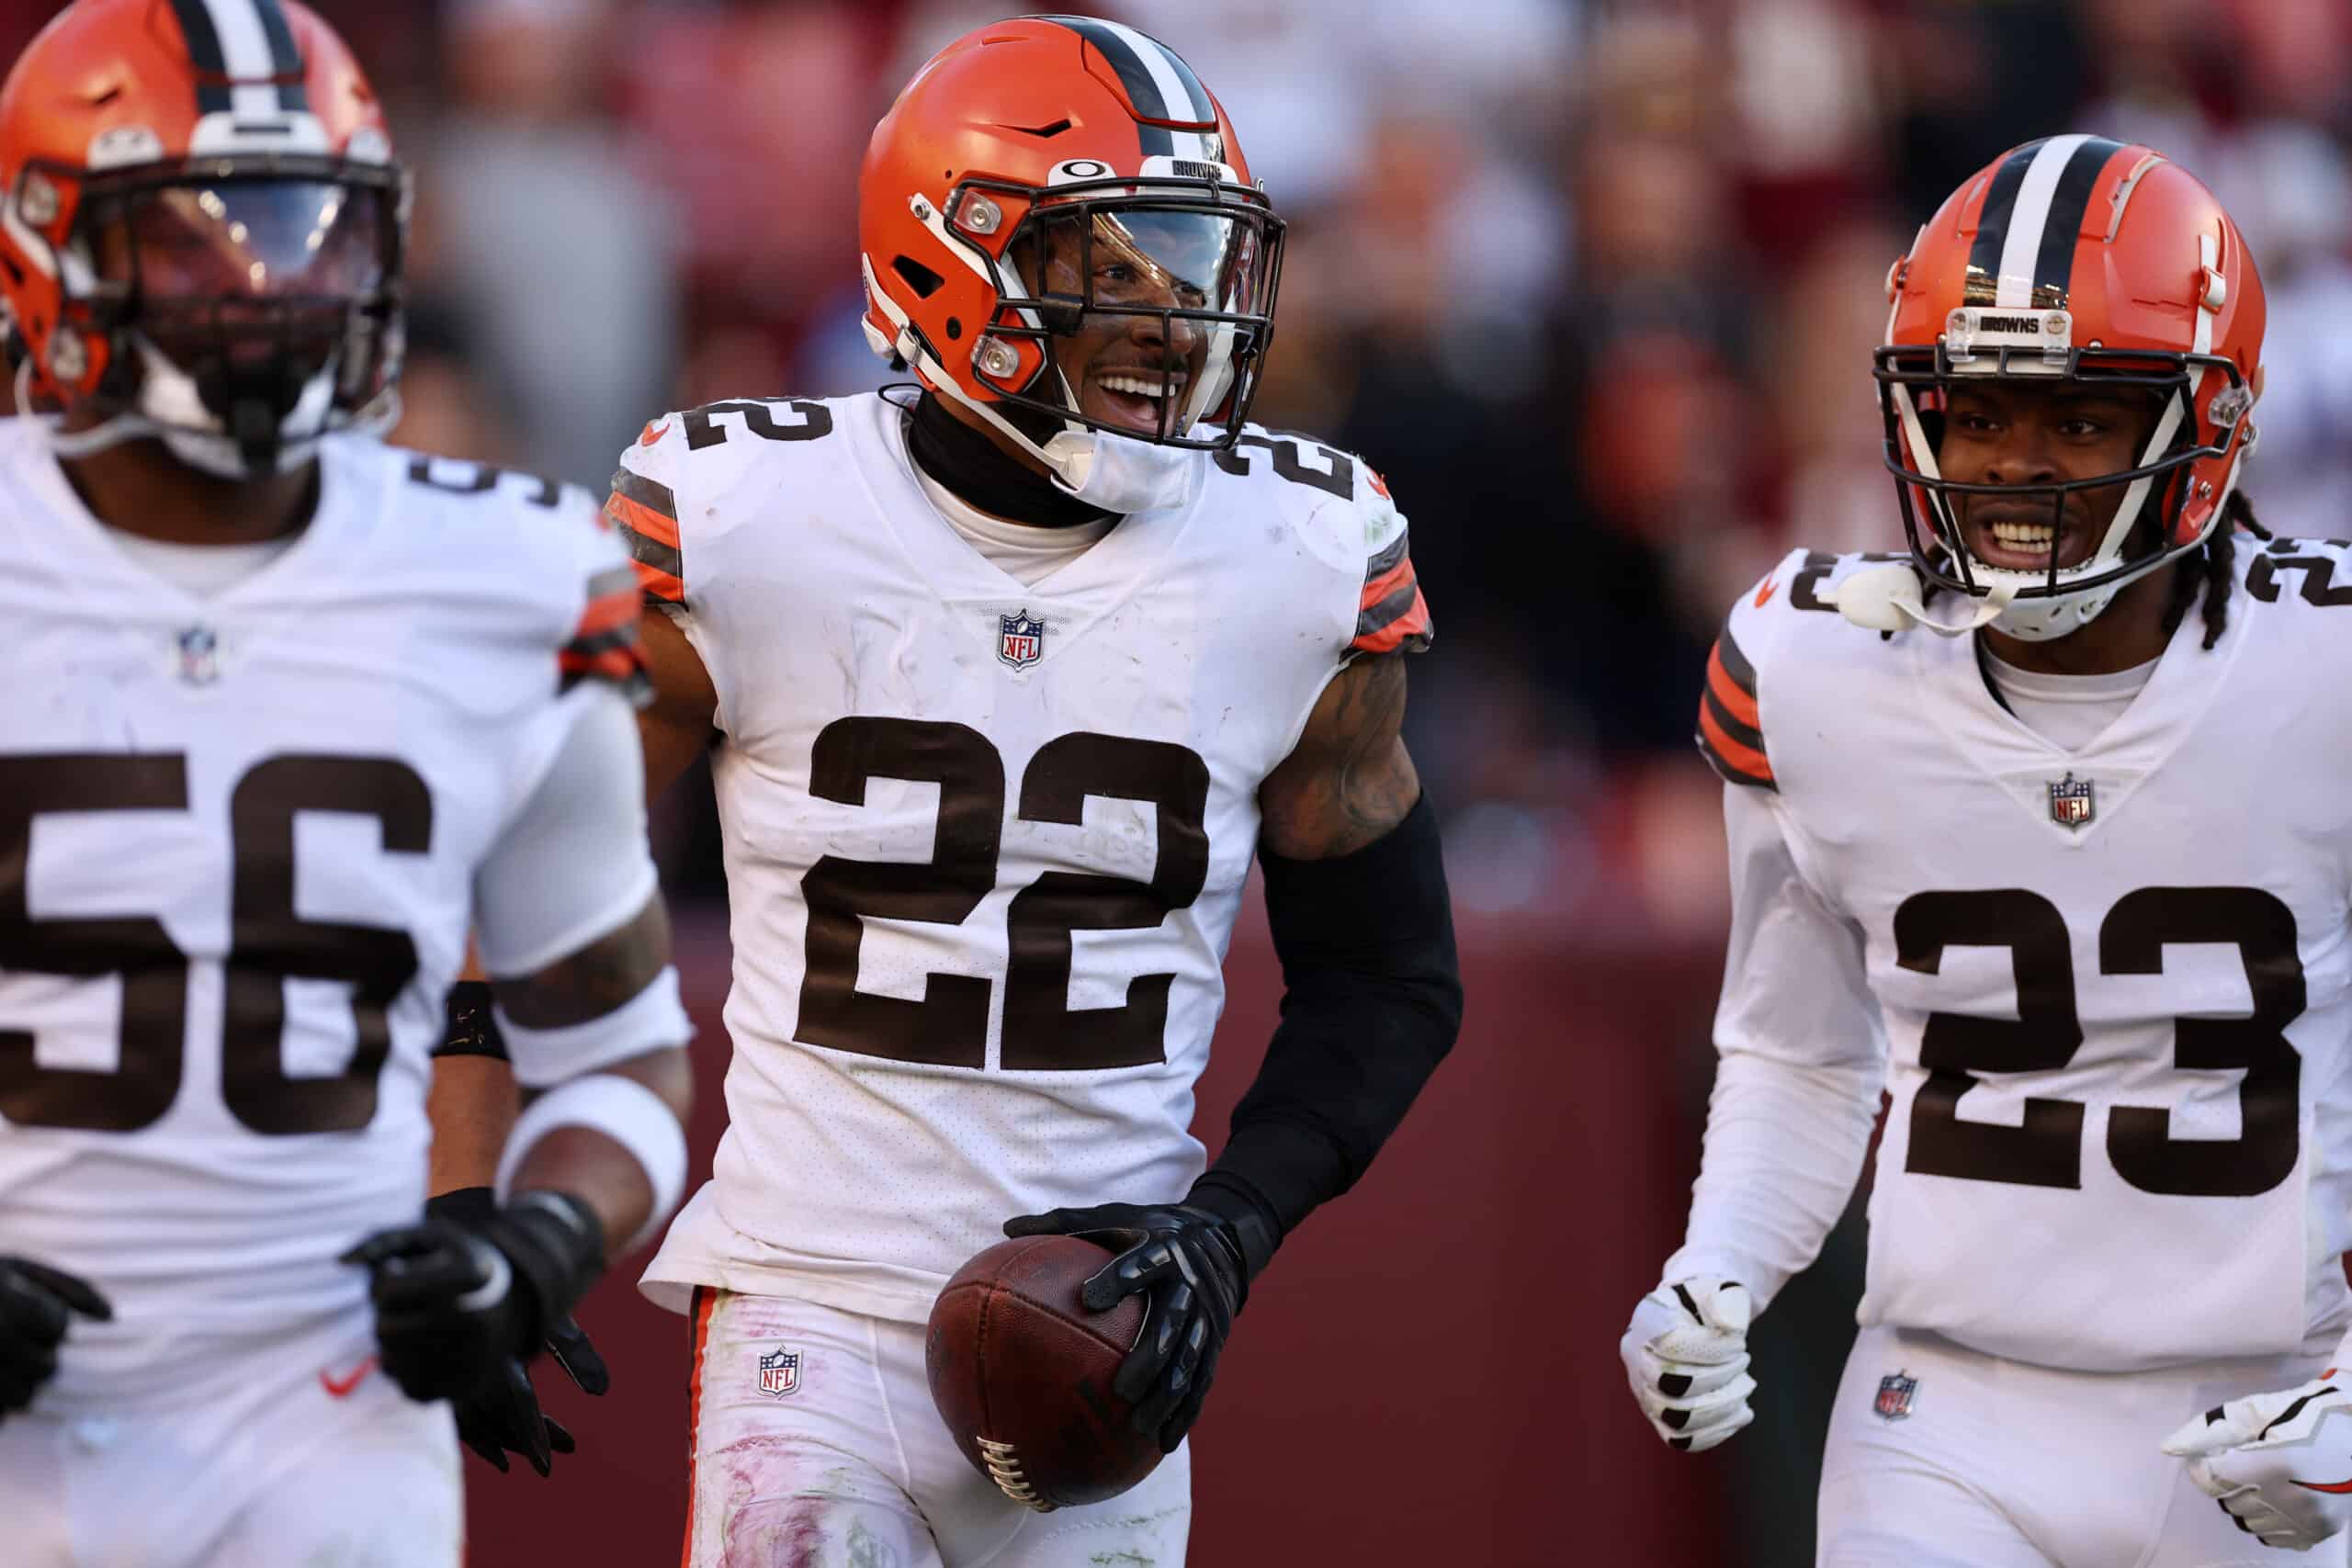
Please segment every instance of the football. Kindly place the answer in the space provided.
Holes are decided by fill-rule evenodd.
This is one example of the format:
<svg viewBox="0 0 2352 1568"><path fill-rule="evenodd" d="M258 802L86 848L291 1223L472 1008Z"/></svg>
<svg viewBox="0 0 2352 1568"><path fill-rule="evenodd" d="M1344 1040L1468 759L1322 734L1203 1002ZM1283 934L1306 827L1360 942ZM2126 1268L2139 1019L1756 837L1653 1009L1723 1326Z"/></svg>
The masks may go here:
<svg viewBox="0 0 2352 1568"><path fill-rule="evenodd" d="M938 1412L967 1460L1011 1498L1042 1511L1103 1501L1140 1483L1163 1458L1154 1438L1131 1428L1131 1406L1112 1393L1113 1375L1138 1337L1145 1315L1144 1299L1131 1294L1102 1313L1090 1312L1080 1302L1080 1287L1114 1255L1092 1241L1050 1235L1010 1240L989 1247L967 1261L943 1290L930 1314L926 1342L927 1377Z"/></svg>

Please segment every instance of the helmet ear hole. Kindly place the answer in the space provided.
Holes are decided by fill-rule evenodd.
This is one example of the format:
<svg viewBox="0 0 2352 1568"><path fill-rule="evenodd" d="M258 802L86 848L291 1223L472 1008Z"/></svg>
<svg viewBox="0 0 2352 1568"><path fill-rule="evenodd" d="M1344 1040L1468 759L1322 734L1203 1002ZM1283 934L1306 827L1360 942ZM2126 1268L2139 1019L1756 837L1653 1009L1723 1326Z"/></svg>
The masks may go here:
<svg viewBox="0 0 2352 1568"><path fill-rule="evenodd" d="M913 289L918 299L927 299L944 286L944 280L942 276L910 256L899 254L891 263L892 269Z"/></svg>

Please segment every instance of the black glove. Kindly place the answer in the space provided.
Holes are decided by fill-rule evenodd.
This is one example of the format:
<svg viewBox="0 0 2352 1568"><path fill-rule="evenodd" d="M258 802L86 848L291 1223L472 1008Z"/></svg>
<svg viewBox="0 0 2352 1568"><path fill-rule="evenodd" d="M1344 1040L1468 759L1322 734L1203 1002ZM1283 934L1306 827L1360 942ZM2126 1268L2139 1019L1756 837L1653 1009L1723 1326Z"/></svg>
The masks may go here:
<svg viewBox="0 0 2352 1568"><path fill-rule="evenodd" d="M57 1371L57 1349L65 1336L73 1313L100 1322L112 1321L111 1304L85 1281L61 1271L17 1258L0 1257L0 1416L28 1408L38 1390Z"/></svg>
<svg viewBox="0 0 2352 1568"><path fill-rule="evenodd" d="M1134 1405L1133 1424L1138 1432L1156 1432L1162 1452L1173 1452L1198 1415L1232 1323L1247 1298L1249 1278L1239 1240L1228 1220L1204 1208L1184 1205L1146 1206L1114 1203L1016 1217L1002 1227L1007 1237L1066 1234L1101 1242L1120 1253L1082 1286L1081 1303L1091 1311L1106 1310L1126 1294L1144 1293L1148 1303L1144 1329L1113 1380L1113 1393Z"/></svg>
<svg viewBox="0 0 2352 1568"><path fill-rule="evenodd" d="M524 1361L510 1357L484 1387L453 1402L459 1439L503 1474L508 1472L507 1452L520 1453L541 1477L550 1475L553 1456L576 1452L576 1440L562 1424L543 1413ZM584 1393L602 1395L609 1387L608 1371L586 1336L568 1315L549 1330L546 1349Z"/></svg>
<svg viewBox="0 0 2352 1568"><path fill-rule="evenodd" d="M508 1472L507 1453L520 1453L543 1478L549 1474L554 1455L576 1452L576 1442L566 1427L542 1412L523 1358L508 1357L483 1385L452 1399L459 1439L503 1473ZM549 1327L544 1346L582 1391L600 1396L609 1386L609 1372L584 1333L568 1314ZM491 1188L457 1189L427 1201L427 1221L451 1221L478 1231L497 1218L497 1208Z"/></svg>
<svg viewBox="0 0 2352 1568"><path fill-rule="evenodd" d="M382 1368L412 1400L466 1402L507 1382L506 1362L526 1362L559 1332L604 1265L601 1226L584 1204L564 1193L534 1190L521 1194L501 1209L477 1197L445 1202L421 1224L379 1233L345 1254L343 1261L369 1269ZM592 1381L606 1381L591 1350ZM538 1445L525 1441L509 1445L529 1454Z"/></svg>

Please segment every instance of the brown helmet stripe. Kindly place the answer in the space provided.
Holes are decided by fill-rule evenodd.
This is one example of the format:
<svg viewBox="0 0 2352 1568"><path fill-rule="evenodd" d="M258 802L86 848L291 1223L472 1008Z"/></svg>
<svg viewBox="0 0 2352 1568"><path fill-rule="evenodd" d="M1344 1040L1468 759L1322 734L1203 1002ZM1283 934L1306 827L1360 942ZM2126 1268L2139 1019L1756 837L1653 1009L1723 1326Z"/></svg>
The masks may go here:
<svg viewBox="0 0 2352 1568"><path fill-rule="evenodd" d="M254 0L271 51L274 73L278 81L279 107L283 113L310 113L304 77L304 64L279 0Z"/></svg>
<svg viewBox="0 0 2352 1568"><path fill-rule="evenodd" d="M229 111L232 105L228 69L220 39L205 0L171 0L197 78L197 92L199 116Z"/></svg>
<svg viewBox="0 0 2352 1568"><path fill-rule="evenodd" d="M170 0L196 71L199 115L240 110L233 89L273 85L277 113L310 112L300 54L280 0ZM242 112L254 112L249 101Z"/></svg>
<svg viewBox="0 0 2352 1568"><path fill-rule="evenodd" d="M2103 170L2124 144L2095 135L2083 142L2068 159L2052 191L2037 253L2034 276L2036 300L2041 299L2044 289L2055 289L2062 309L2068 296L2075 249L2091 195Z"/></svg>
<svg viewBox="0 0 2352 1568"><path fill-rule="evenodd" d="M1165 126L1149 122L1172 118L1157 83L1146 63L1120 33L1096 18L1057 15L1039 18L1074 30L1103 57L1118 76L1140 122L1136 127L1143 157L1174 155L1173 133Z"/></svg>

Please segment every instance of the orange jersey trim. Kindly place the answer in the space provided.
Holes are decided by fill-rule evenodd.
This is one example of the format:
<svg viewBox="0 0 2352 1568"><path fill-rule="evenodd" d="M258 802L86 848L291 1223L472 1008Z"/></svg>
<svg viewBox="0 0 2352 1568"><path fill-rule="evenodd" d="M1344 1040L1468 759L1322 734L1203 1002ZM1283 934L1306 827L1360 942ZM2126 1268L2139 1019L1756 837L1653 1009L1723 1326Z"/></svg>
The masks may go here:
<svg viewBox="0 0 2352 1568"><path fill-rule="evenodd" d="M1699 716L1699 739L1702 750L1729 783L1776 787L1777 781L1765 753L1736 741L1720 724L1712 710L1702 705Z"/></svg>
<svg viewBox="0 0 2352 1568"><path fill-rule="evenodd" d="M1378 655L1398 650L1419 651L1429 647L1433 636L1431 617L1410 560L1407 535L1402 533L1368 563L1365 582L1359 599L1359 615L1351 651Z"/></svg>
<svg viewBox="0 0 2352 1568"><path fill-rule="evenodd" d="M687 1517L680 1562L682 1568L693 1568L696 1476L704 1362L706 1359L710 1321L720 1292L709 1287L695 1286L690 1303L690 1339L691 1350L689 1391Z"/></svg>
<svg viewBox="0 0 2352 1568"><path fill-rule="evenodd" d="M1760 728L1759 711L1754 695L1736 682L1724 665L1720 640L1710 652L1707 674L1709 689L1731 716L1752 729Z"/></svg>
<svg viewBox="0 0 2352 1568"><path fill-rule="evenodd" d="M1761 723L1754 670L1726 626L1710 652L1694 738L1703 755L1727 783L1777 790L1777 779L1769 757Z"/></svg>
<svg viewBox="0 0 2352 1568"><path fill-rule="evenodd" d="M683 551L674 495L669 489L624 467L616 471L603 513L627 544L639 587L646 597L681 604L685 602Z"/></svg>

